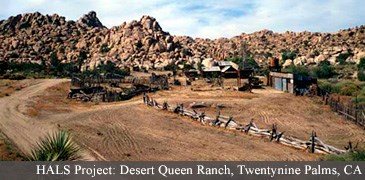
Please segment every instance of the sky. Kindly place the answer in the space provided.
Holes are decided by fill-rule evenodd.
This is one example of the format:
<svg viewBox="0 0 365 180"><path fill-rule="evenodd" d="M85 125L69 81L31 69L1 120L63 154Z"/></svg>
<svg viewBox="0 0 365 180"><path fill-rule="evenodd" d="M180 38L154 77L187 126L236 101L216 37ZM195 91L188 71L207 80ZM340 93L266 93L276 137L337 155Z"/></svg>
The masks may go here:
<svg viewBox="0 0 365 180"><path fill-rule="evenodd" d="M110 27L119 25L126 21L138 20L144 15L149 15L157 19L163 30L168 32L173 35L186 35L194 37L207 38L232 37L244 33L250 33L266 29L272 30L275 32L293 31L298 32L302 31L323 32L335 32L341 29L345 29L356 26L365 25L365 0L251 0L139 0L0 0L0 19L2 20L14 15L33 12L37 11L43 14L52 14L56 13L62 16L65 16L67 20L77 20L83 15L92 10L96 12L99 19L105 26Z"/></svg>

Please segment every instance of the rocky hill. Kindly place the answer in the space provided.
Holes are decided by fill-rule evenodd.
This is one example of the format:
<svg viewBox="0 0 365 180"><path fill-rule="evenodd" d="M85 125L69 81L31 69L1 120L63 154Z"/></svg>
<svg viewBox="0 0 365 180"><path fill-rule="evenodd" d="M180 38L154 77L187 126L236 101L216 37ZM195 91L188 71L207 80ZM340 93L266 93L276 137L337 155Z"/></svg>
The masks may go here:
<svg viewBox="0 0 365 180"><path fill-rule="evenodd" d="M213 40L198 38L194 39L187 36L174 36L162 30L158 22L153 17L143 16L139 21L125 22L109 29L104 26L97 17L93 10L76 21L66 21L65 17L57 15L43 15L37 12L14 16L0 22L0 61L25 62L42 63L42 61L48 63L52 52L56 53L59 60L63 62L77 62L81 52L85 52L87 56L83 63L83 68L94 68L99 64L108 61L112 61L120 67L131 67L160 68L172 63L183 61L197 63L207 58L221 60L241 54L242 46L252 53L256 61L261 65L265 65L269 56L281 58L283 51L295 52L296 56L293 60L294 64L314 65L323 60L328 60L332 63L337 63L337 56L343 56L347 62L358 62L361 57L365 56L365 26L348 29L333 33L292 32L276 33L268 30L264 30L250 34L242 34L229 39L221 38Z"/></svg>

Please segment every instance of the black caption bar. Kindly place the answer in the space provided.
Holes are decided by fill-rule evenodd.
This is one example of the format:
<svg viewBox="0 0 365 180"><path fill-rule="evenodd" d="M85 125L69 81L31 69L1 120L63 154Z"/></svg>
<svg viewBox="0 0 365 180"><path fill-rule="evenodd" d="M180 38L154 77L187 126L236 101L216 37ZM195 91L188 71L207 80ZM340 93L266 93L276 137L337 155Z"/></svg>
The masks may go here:
<svg viewBox="0 0 365 180"><path fill-rule="evenodd" d="M117 162L25 162L13 162L0 162L0 179L76 179L80 180L87 179L108 179L112 180L131 179L149 180L158 179L253 179L365 179L365 162L206 162Z"/></svg>

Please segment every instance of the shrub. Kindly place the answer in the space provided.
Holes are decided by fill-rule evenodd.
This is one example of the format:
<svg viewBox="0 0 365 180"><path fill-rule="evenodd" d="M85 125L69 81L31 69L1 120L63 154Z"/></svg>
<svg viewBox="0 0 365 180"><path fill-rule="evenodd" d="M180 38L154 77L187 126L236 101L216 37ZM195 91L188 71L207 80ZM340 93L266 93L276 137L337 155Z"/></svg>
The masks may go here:
<svg viewBox="0 0 365 180"><path fill-rule="evenodd" d="M332 93L337 93L339 92L339 88L332 84L332 83L325 81L319 81L318 83L318 87L325 92Z"/></svg>
<svg viewBox="0 0 365 180"><path fill-rule="evenodd" d="M360 58L360 61L358 65L358 69L364 69L365 67L365 57L361 57L363 58Z"/></svg>
<svg viewBox="0 0 365 180"><path fill-rule="evenodd" d="M365 159L365 151L363 150L359 150L361 151L352 151L344 154L338 155L327 155L325 158L326 160L331 161L364 161Z"/></svg>
<svg viewBox="0 0 365 180"><path fill-rule="evenodd" d="M234 56L236 57L228 58L227 60L232 62L240 66L242 65L243 59L243 58L239 56Z"/></svg>
<svg viewBox="0 0 365 180"><path fill-rule="evenodd" d="M295 51L286 50L282 51L282 61L284 62L288 59L294 60L296 58L297 54L297 52Z"/></svg>
<svg viewBox="0 0 365 180"><path fill-rule="evenodd" d="M110 49L107 44L102 44L99 50L101 54L102 53L103 54L109 52Z"/></svg>
<svg viewBox="0 0 365 180"><path fill-rule="evenodd" d="M318 65L318 66L312 69L312 75L316 77L321 79L322 78L326 79L329 78L333 77L336 74L333 67L330 63L329 61L325 60L326 61L321 61Z"/></svg>
<svg viewBox="0 0 365 180"><path fill-rule="evenodd" d="M358 65L358 80L361 81L365 81L365 72L364 74L365 66L365 57L362 57L360 60L360 61Z"/></svg>
<svg viewBox="0 0 365 180"><path fill-rule="evenodd" d="M81 157L79 154L80 149L77 145L73 143L70 135L65 131L61 131L53 134L50 134L43 139L41 141L38 145L36 149L32 151L31 155L27 156L28 160L33 161L68 161L80 159Z"/></svg>
<svg viewBox="0 0 365 180"><path fill-rule="evenodd" d="M286 72L300 75L307 76L308 76L310 72L308 68L304 66L300 65L297 66L293 64L291 64L291 65L284 69L283 68L283 72Z"/></svg>
<svg viewBox="0 0 365 180"><path fill-rule="evenodd" d="M241 68L243 67L248 68L258 68L259 66L255 60L254 59L252 55L248 55L243 61L243 58L239 56L231 57L233 58L228 58L227 60L232 62L238 65L240 69Z"/></svg>
<svg viewBox="0 0 365 180"><path fill-rule="evenodd" d="M26 75L25 77L24 75L19 73L14 73L16 74L9 74L8 79L13 80L21 80L26 79Z"/></svg>
<svg viewBox="0 0 365 180"><path fill-rule="evenodd" d="M336 57L336 61L339 62L340 65L342 65L346 64L346 59L351 56L353 55L350 53L343 53L345 54L340 54L340 55Z"/></svg>
<svg viewBox="0 0 365 180"><path fill-rule="evenodd" d="M174 76L178 73L177 72L178 66L174 64L171 64L164 67L165 72L166 71L172 71Z"/></svg>
<svg viewBox="0 0 365 180"><path fill-rule="evenodd" d="M357 76L358 76L358 80L361 81L365 81L365 74L363 70L359 70Z"/></svg>
<svg viewBox="0 0 365 180"><path fill-rule="evenodd" d="M342 95L350 96L354 95L357 90L358 92L358 89L356 85L354 84L348 84L340 88L340 92L338 92Z"/></svg>

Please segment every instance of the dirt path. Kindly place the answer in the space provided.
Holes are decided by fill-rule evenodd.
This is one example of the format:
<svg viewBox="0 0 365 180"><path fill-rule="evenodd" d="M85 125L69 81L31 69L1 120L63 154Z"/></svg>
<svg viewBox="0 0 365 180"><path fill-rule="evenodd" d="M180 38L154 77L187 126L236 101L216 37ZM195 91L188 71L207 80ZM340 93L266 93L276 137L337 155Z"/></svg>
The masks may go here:
<svg viewBox="0 0 365 180"><path fill-rule="evenodd" d="M38 95L47 88L69 80L57 79L49 79L47 80L35 80L36 82L30 86L23 89L14 93L8 97L0 98L0 130L4 133L11 139L21 151L26 154L30 153L33 148L40 138L44 137L47 133L55 131L57 128L55 124L47 123L38 123L36 119L31 118L21 113L25 111L27 102L31 97ZM88 159L93 160L93 158L85 153L85 158Z"/></svg>

